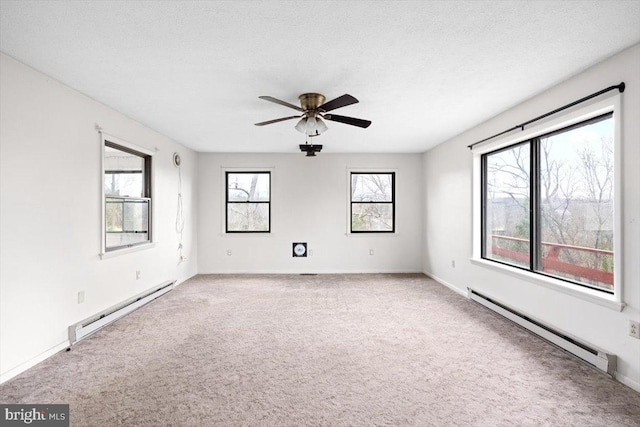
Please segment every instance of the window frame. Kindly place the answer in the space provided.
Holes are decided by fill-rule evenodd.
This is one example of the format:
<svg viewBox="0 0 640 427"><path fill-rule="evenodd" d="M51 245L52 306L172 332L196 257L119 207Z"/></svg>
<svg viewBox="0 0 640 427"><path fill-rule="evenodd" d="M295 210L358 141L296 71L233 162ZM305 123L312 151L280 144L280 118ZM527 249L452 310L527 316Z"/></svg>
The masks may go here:
<svg viewBox="0 0 640 427"><path fill-rule="evenodd" d="M224 212L224 232L228 234L269 234L272 232L271 217L272 189L272 175L270 170L252 170L245 169L241 170L224 170L225 195ZM269 178L269 201L229 201L229 174L246 174L250 175L259 174L266 174ZM268 205L268 230L229 230L228 217L229 203L234 204L255 203Z"/></svg>
<svg viewBox="0 0 640 427"><path fill-rule="evenodd" d="M619 311L624 307L623 298L623 284L622 253L624 234L622 228L622 142L621 99L619 93L609 97L593 101L578 108L574 108L556 118L546 120L538 125L522 130L516 134L504 136L473 148L473 190L472 194L473 216L472 263L514 276L530 282ZM494 152L537 138L554 133L609 113L613 113L614 129L613 213L614 251L614 275L613 294L567 280L483 257L484 247L482 213L485 209L483 197L485 182L483 171L483 155ZM539 219L532 217L531 224ZM531 244L535 245L532 237Z"/></svg>
<svg viewBox="0 0 640 427"><path fill-rule="evenodd" d="M536 137L486 153L481 155L482 171L482 182L481 239L481 258L489 261L496 262L525 270L535 274L539 274L609 294L613 294L613 289L611 291L574 280L547 273L542 270L542 257L540 251L542 243L541 206L540 188L541 184L540 169L541 144L543 139L606 120L613 119L613 112L609 112ZM486 253L487 247L487 196L488 188L486 178L488 174L487 157L509 150L518 146L528 146L529 160L529 266L525 267L488 257Z"/></svg>
<svg viewBox="0 0 640 427"><path fill-rule="evenodd" d="M481 154L481 203L480 220L481 224L480 239L480 258L489 261L498 263L526 271L533 271L532 266L534 262L534 248L537 243L533 236L534 221L537 221L537 215L534 215L535 209L534 204L530 203L529 214L530 230L530 238L529 243L530 247L529 256L529 268L522 267L517 265L486 257L486 213L487 205L486 201L487 185L486 175L487 161L487 157L493 154L497 154L511 149L520 145L529 144L529 166L530 174L537 173L534 168L534 155L531 150L532 142L535 138L522 141L485 153ZM534 200L534 180L530 179L529 186L530 202Z"/></svg>
<svg viewBox="0 0 640 427"><path fill-rule="evenodd" d="M153 152L145 148L108 134L101 132L101 166L100 170L101 174L100 182L101 192L101 245L100 258L104 259L114 255L125 253L154 246L153 219L154 215L153 202L153 181L154 171ZM116 246L107 247L106 212L107 198L137 201L143 201L148 204L147 221L147 238L145 241ZM142 197L134 196L114 196L106 194L104 186L105 184L105 177L108 172L105 166L105 150L106 146L112 148L141 157L144 163L143 180L143 193Z"/></svg>
<svg viewBox="0 0 640 427"><path fill-rule="evenodd" d="M348 175L349 179L349 197L348 232L352 234L396 234L396 229L395 223L396 215L396 175L395 171L368 171L350 170ZM369 204L390 204L392 209L392 226L391 230L353 230L353 204ZM353 175L391 175L391 201L387 201L353 202Z"/></svg>

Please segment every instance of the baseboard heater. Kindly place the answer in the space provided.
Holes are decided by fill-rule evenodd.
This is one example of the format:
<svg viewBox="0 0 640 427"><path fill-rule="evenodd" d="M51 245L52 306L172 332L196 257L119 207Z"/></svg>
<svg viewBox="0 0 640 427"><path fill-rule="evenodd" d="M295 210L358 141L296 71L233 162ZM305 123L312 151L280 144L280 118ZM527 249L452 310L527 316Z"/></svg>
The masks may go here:
<svg viewBox="0 0 640 427"><path fill-rule="evenodd" d="M175 280L171 280L165 282L149 291L147 291L95 315L69 327L69 340L71 345L85 338L118 319L126 315L170 291L174 288Z"/></svg>
<svg viewBox="0 0 640 427"><path fill-rule="evenodd" d="M594 346L583 342L562 332L557 331L546 325L496 301L469 288L468 289L468 295L470 299L490 309L554 344L569 352L614 378L618 361L616 355L609 354L605 351Z"/></svg>

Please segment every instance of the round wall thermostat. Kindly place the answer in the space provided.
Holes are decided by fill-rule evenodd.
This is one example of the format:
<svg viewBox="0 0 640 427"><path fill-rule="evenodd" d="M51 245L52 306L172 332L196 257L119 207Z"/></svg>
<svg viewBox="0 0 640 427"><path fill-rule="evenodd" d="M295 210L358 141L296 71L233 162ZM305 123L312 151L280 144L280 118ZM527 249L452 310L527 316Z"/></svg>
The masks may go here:
<svg viewBox="0 0 640 427"><path fill-rule="evenodd" d="M297 243L293 243L293 257L306 257L307 251L307 243L303 243L299 242Z"/></svg>
<svg viewBox="0 0 640 427"><path fill-rule="evenodd" d="M179 167L181 163L181 158L180 156L176 151L173 155L173 163L175 167Z"/></svg>

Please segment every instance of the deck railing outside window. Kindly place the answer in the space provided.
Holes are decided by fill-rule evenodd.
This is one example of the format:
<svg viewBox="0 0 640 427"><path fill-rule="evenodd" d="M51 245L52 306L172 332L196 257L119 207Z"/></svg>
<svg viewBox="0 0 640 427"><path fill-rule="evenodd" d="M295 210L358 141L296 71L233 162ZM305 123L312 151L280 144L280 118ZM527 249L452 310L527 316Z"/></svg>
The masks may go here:
<svg viewBox="0 0 640 427"><path fill-rule="evenodd" d="M613 291L614 280L613 267L613 251L555 243L541 242L542 251L541 262L541 271L550 275L566 279L589 283L594 286ZM494 256L502 258L507 262L522 263L529 263L529 239L497 235L491 235L492 242L491 252Z"/></svg>

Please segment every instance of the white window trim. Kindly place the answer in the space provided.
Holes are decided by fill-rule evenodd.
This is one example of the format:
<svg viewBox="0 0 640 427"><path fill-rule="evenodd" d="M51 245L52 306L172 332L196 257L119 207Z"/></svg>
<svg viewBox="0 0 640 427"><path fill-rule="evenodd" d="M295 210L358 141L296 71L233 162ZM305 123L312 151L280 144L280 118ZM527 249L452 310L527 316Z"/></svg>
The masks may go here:
<svg viewBox="0 0 640 427"><path fill-rule="evenodd" d="M263 238L273 236L275 229L274 219L273 202L275 175L275 166L265 167L226 167L222 166L220 171L222 192L221 199L220 235L226 237L240 238L259 237ZM226 211L227 207L226 194L226 172L236 173L239 172L270 172L270 192L269 196L270 210L270 232L252 233L228 233L226 230Z"/></svg>
<svg viewBox="0 0 640 427"><path fill-rule="evenodd" d="M155 162L153 159L155 152L99 130L101 147L100 184L101 225L100 229L101 239L101 249L99 255L100 259L106 259L155 247L156 243L154 229L155 219L156 213L154 208L155 190ZM133 246L116 249L106 252L106 237L105 233L106 225L104 180L105 160L105 142L111 142L120 146L142 153L151 157L151 172L149 170L151 183L151 199L150 203L151 213L151 222L150 226L151 238L149 242Z"/></svg>
<svg viewBox="0 0 640 427"><path fill-rule="evenodd" d="M622 207L622 145L621 97L618 93L605 99L593 102L571 110L557 118L546 121L516 134L503 137L480 145L473 149L473 184L472 199L473 211L472 262L477 265L491 268L558 291L620 311L624 308L622 260L623 256ZM481 178L481 155L578 123L611 112L613 113L615 127L614 156L614 294L608 294L553 278L523 270L481 258L481 203L482 199Z"/></svg>
<svg viewBox="0 0 640 427"><path fill-rule="evenodd" d="M346 209L345 213L346 221L346 230L345 235L349 237L357 236L359 238L373 238L397 236L400 234L400 224L397 215L397 207L399 203L397 188L400 174L398 168L374 168L364 166L366 167L347 167L346 170ZM373 174L394 173L395 177L393 199L394 197L394 218L395 228L394 232L368 233L351 233L351 173L364 174L369 173Z"/></svg>

